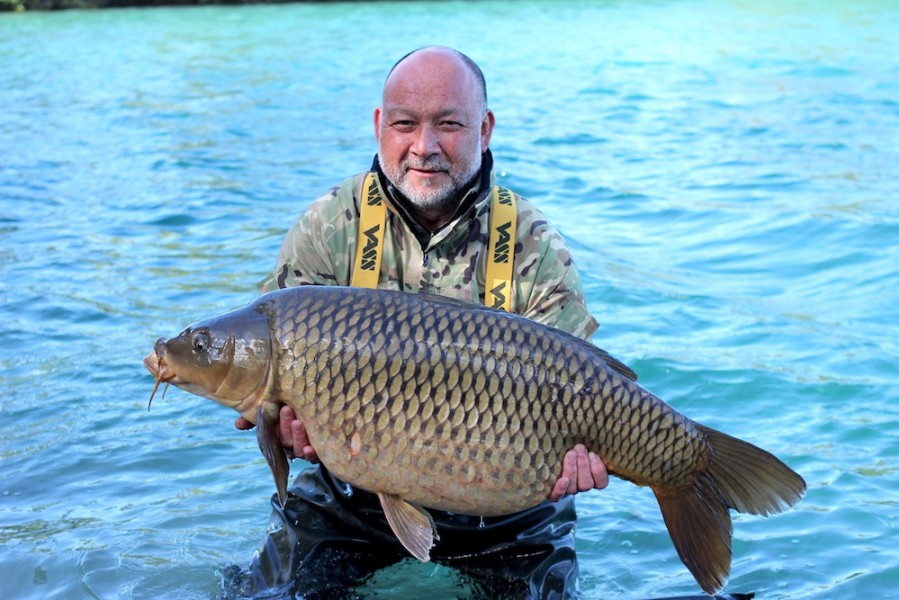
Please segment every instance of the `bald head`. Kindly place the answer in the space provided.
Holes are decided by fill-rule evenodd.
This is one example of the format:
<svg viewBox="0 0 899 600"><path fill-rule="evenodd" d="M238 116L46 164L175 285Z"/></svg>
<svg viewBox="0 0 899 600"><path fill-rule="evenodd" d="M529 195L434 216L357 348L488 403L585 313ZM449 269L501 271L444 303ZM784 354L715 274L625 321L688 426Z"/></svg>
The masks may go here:
<svg viewBox="0 0 899 600"><path fill-rule="evenodd" d="M455 63L454 67L467 70L474 79L474 88L477 94L477 104L482 111L487 111L487 97L486 82L483 73L476 63L468 56L454 49L441 46L427 46L410 52L398 60L390 70L385 81L385 90L396 70L401 72L406 70L405 65L419 66L425 69L439 65L449 67Z"/></svg>

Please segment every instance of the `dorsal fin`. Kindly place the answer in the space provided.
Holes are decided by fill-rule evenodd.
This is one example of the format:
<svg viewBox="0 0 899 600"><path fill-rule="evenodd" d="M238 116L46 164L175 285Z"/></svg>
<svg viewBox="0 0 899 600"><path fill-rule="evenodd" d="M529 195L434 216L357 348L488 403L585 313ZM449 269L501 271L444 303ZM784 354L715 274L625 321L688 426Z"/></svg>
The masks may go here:
<svg viewBox="0 0 899 600"><path fill-rule="evenodd" d="M603 349L596 347L603 360L609 367L623 376L633 381L637 381L638 377L634 371L622 362L612 356Z"/></svg>

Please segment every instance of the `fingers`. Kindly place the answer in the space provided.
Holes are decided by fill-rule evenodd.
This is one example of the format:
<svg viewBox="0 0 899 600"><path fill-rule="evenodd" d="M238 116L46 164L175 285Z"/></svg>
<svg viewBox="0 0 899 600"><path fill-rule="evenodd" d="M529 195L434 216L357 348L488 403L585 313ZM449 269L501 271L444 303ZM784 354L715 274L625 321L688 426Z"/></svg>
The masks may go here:
<svg viewBox="0 0 899 600"><path fill-rule="evenodd" d="M297 419L291 423L293 449L296 455L309 461L314 463L318 462L318 458L317 454L311 445L304 425L301 420Z"/></svg>
<svg viewBox="0 0 899 600"><path fill-rule="evenodd" d="M294 410L289 406L285 405L280 408L278 424L278 433L281 444L285 447L290 458L300 457L314 463L319 461L317 454L311 445L304 424L297 417ZM236 419L235 428L242 430L252 429L254 425L241 416Z"/></svg>
<svg viewBox="0 0 899 600"><path fill-rule="evenodd" d="M280 408L278 427L279 437L282 445L288 448L294 448L292 428L292 423L296 421L297 418L294 411L290 406L285 405Z"/></svg>
<svg viewBox="0 0 899 600"><path fill-rule="evenodd" d="M608 486L609 480L609 474L604 462L602 460L597 454L590 452L589 455L590 469L595 489L602 489Z"/></svg>
<svg viewBox="0 0 899 600"><path fill-rule="evenodd" d="M549 495L550 500L557 501L566 495L574 494L593 489L601 489L607 487L609 480L607 468L601 458L595 452L589 452L584 444L578 444L564 455L562 473L554 485Z"/></svg>
<svg viewBox="0 0 899 600"><path fill-rule="evenodd" d="M583 444L577 444L574 449L576 457L577 479L576 489L573 493L580 491L586 491L594 488L594 479L592 473L587 449Z"/></svg>
<svg viewBox="0 0 899 600"><path fill-rule="evenodd" d="M557 501L567 495L576 493L578 484L577 473L577 456L575 450L570 450L563 456L563 464L562 473L554 485L548 497L551 501Z"/></svg>
<svg viewBox="0 0 899 600"><path fill-rule="evenodd" d="M563 497L568 494L568 487L570 482L569 478L563 476L558 479L551 492L548 498L552 501L559 501Z"/></svg>
<svg viewBox="0 0 899 600"><path fill-rule="evenodd" d="M567 478L569 483L565 492L567 494L574 494L578 492L579 477L578 476L578 468L579 458L576 450L572 449L567 452L564 458L563 471L563 477Z"/></svg>

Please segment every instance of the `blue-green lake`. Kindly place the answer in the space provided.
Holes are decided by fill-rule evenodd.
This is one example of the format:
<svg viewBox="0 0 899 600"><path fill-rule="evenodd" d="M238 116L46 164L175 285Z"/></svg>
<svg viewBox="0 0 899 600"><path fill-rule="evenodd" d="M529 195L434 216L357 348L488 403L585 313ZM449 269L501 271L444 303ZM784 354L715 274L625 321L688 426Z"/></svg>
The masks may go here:
<svg viewBox="0 0 899 600"><path fill-rule="evenodd" d="M889 1L624 0L603 2L376 2L0 14L0 574L3 599L209 599L219 597L227 565L247 565L268 527L273 484L252 433L235 430L233 411L172 388L147 411L153 381L140 362L158 336L252 300L259 280L273 267L282 236L308 203L347 175L367 169L375 150L372 117L386 72L398 57L423 44L446 44L468 53L484 70L497 125L492 144L499 180L534 201L566 236L583 277L590 309L602 324L593 341L634 368L643 384L689 416L773 451L806 478L810 490L796 509L769 519L736 515L732 575L726 592L755 592L758 598L899 598L899 34L899 3ZM608 489L578 496L580 587L584 599L644 598L700 593L674 551L651 491L615 479ZM468 589L452 570L409 560L376 575L364 592L378 598L466 598Z"/></svg>

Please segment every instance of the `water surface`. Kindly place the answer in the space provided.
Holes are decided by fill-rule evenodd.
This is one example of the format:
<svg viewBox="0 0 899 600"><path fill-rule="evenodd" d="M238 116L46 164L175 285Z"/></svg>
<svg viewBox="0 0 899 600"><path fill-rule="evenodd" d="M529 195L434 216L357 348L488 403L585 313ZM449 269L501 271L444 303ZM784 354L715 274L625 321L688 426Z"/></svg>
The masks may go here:
<svg viewBox="0 0 899 600"><path fill-rule="evenodd" d="M152 381L139 362L157 336L253 299L256 284L273 265L282 235L308 202L345 176L367 168L374 151L371 116L389 65L408 50L433 42L468 52L485 70L497 126L492 145L501 181L536 202L567 237L584 279L590 309L603 325L593 340L634 367L645 385L694 418L771 449L806 477L810 490L798 509L771 519L737 516L730 592L756 592L759 598L883 598L899 596L899 416L897 318L899 113L898 8L893 2L674 1L366 3L0 14L0 550L4 598L215 598L227 564L246 565L267 527L272 484L253 435L233 429L233 412L174 389L145 411ZM646 598L699 592L672 548L652 494L617 480L607 490L579 497L578 543L583 598ZM379 573L367 590L378 597L466 597L467 589L451 570L409 561Z"/></svg>

